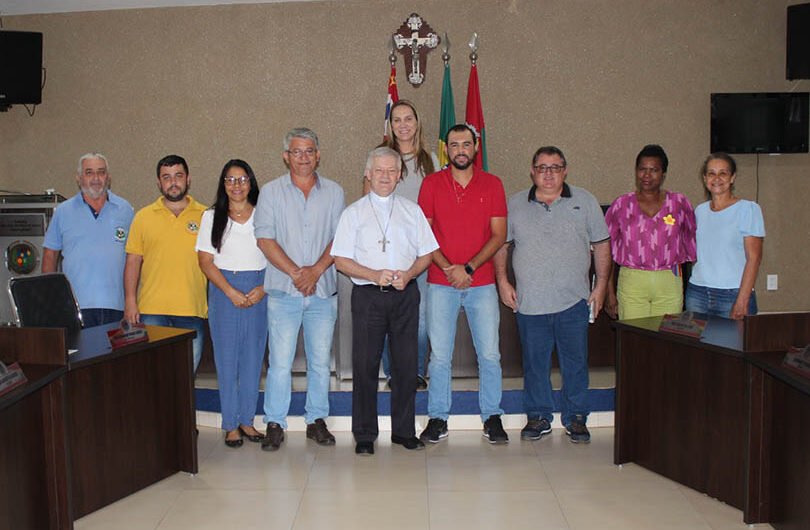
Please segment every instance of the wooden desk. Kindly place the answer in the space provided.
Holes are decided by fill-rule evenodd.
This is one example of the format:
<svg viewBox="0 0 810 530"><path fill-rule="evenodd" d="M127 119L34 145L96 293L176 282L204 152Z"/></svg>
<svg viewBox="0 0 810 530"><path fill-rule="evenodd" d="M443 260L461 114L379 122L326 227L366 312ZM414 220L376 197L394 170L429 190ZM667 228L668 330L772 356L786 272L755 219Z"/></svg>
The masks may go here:
<svg viewBox="0 0 810 530"><path fill-rule="evenodd" d="M84 329L69 345L79 351L69 357L67 377L67 440L72 470L72 504L75 518L79 518L179 471L197 473L197 456L191 340L194 335L191 331L152 326L148 327L149 341L111 351L105 332L116 324Z"/></svg>
<svg viewBox="0 0 810 530"><path fill-rule="evenodd" d="M782 365L783 352L745 354L751 365L752 400L752 423L761 422L763 429L752 429L752 435L757 438L754 446L761 450L751 456L752 462L759 462L759 468L752 466L753 472L750 482L753 487L761 492L759 509L762 515L776 529L793 530L806 529L810 523L810 504L806 495L810 489L810 399L810 378Z"/></svg>
<svg viewBox="0 0 810 530"><path fill-rule="evenodd" d="M633 462L743 510L745 506L745 466L748 413L747 402L747 366L739 348L742 323L724 319L709 320L703 341L657 332L661 316L616 323L617 347L614 464Z"/></svg>
<svg viewBox="0 0 810 530"><path fill-rule="evenodd" d="M69 497L68 462L65 444L65 397L64 376L66 372L65 336L62 330L0 328L0 354L6 363L19 362L28 380L25 384L0 397L0 530L33 529L73 529ZM53 355L61 350L61 355Z"/></svg>
<svg viewBox="0 0 810 530"><path fill-rule="evenodd" d="M149 341L112 351L106 333L116 324L83 330L66 338L63 328L0 328L0 351L7 362L20 361L29 380L28 384L0 398L0 529L73 528L72 521L141 489L178 471L197 473L197 454L191 344L193 331L148 326ZM79 350L68 358L67 347Z"/></svg>
<svg viewBox="0 0 810 530"><path fill-rule="evenodd" d="M28 380L26 384L0 397L0 529L68 529L73 527L69 507L67 489L66 455L64 448L64 395L63 376L66 371L64 366L24 364L22 368Z"/></svg>
<svg viewBox="0 0 810 530"><path fill-rule="evenodd" d="M796 386L796 379L787 376L780 364L787 346L810 341L810 313L747 317L744 322L711 317L701 340L658 332L661 317L616 322L617 346L614 464L633 462L741 509L745 523L767 522L781 517L801 523L783 528L805 528L810 517L805 497L809 487L810 465L805 455L810 443L810 384ZM804 464L796 466L792 459L800 459Z"/></svg>

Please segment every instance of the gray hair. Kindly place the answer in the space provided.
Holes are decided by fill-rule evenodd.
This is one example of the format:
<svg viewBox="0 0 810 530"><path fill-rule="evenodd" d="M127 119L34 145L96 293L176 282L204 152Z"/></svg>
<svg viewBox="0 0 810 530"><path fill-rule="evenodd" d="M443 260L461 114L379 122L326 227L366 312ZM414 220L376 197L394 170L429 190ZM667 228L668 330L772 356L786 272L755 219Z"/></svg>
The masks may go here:
<svg viewBox="0 0 810 530"><path fill-rule="evenodd" d="M104 161L106 168L109 173L109 164L107 158L103 154L96 152L90 152L81 156L78 162L77 174L81 175L83 172L83 161L91 159L99 159Z"/></svg>
<svg viewBox="0 0 810 530"><path fill-rule="evenodd" d="M315 132L307 128L293 128L285 135L283 147L284 147L284 151L288 151L291 142L293 138L307 139L313 141L317 150L319 147L319 141Z"/></svg>
<svg viewBox="0 0 810 530"><path fill-rule="evenodd" d="M369 152L366 164L366 173L370 172L374 160L378 158L387 157L394 158L397 167L401 167L402 161L400 153L392 148L386 146L382 146L376 148Z"/></svg>

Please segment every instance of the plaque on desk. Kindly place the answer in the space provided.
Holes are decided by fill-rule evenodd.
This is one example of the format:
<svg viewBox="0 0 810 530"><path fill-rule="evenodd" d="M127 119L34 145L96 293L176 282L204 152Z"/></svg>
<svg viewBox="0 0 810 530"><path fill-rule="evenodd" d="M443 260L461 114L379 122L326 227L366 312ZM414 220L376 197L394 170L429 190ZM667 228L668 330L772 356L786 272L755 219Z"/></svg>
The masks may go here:
<svg viewBox="0 0 810 530"><path fill-rule="evenodd" d="M113 349L115 349L135 343L144 342L149 340L145 325L142 323L130 324L126 321L122 321L120 327L107 331L108 338Z"/></svg>
<svg viewBox="0 0 810 530"><path fill-rule="evenodd" d="M799 371L806 376L810 376L810 344L802 348L791 347L786 354L783 360L784 365Z"/></svg>
<svg viewBox="0 0 810 530"><path fill-rule="evenodd" d="M18 363L14 363L8 366L1 362L0 363L0 396L27 382L27 379Z"/></svg>
<svg viewBox="0 0 810 530"><path fill-rule="evenodd" d="M664 315L659 327L659 331L678 334L694 338L700 338L707 324L707 320L694 317L693 312L687 311L680 314L671 315L671 314Z"/></svg>

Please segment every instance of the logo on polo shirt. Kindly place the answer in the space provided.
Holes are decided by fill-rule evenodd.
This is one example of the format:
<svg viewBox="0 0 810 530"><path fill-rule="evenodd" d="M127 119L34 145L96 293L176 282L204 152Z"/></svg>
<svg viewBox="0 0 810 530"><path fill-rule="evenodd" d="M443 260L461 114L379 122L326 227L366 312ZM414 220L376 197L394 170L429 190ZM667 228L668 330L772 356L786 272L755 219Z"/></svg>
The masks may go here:
<svg viewBox="0 0 810 530"><path fill-rule="evenodd" d="M198 223L193 221L189 221L187 225L187 230L192 234L197 234L199 227Z"/></svg>
<svg viewBox="0 0 810 530"><path fill-rule="evenodd" d="M122 242L126 240L127 234L126 230L123 226L119 226L114 229L114 237L115 241L120 242Z"/></svg>

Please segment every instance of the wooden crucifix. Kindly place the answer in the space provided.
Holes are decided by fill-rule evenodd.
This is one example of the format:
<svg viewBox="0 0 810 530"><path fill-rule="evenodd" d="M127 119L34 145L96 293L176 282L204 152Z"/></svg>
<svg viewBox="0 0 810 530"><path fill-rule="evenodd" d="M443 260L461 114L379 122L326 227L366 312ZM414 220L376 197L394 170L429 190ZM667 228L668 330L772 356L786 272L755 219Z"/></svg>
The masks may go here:
<svg viewBox="0 0 810 530"><path fill-rule="evenodd" d="M424 75L426 64L426 54L438 46L441 41L440 37L431 28L417 13L412 13L393 36L398 52L404 55L408 81L415 87L421 84L424 80Z"/></svg>

